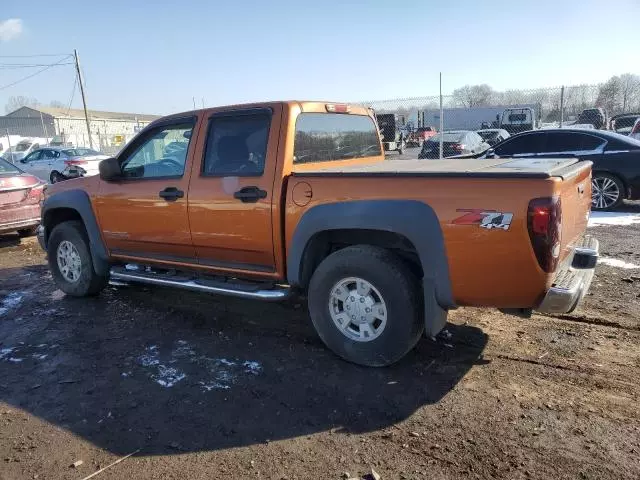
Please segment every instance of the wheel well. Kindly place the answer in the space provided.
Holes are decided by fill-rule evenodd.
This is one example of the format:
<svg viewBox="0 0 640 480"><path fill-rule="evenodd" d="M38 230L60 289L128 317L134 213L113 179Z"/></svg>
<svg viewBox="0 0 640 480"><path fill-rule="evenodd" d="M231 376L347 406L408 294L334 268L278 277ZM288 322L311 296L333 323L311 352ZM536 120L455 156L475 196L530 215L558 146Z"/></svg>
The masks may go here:
<svg viewBox="0 0 640 480"><path fill-rule="evenodd" d="M629 191L629 186L623 177L614 173L607 171L593 171L592 174L592 178L599 174L604 174L615 178L619 180L623 186L624 188L624 194L623 198L625 198L626 199L629 195L630 189Z"/></svg>
<svg viewBox="0 0 640 480"><path fill-rule="evenodd" d="M314 271L325 258L336 251L354 245L369 245L376 246L390 250L403 259L412 272L419 278L423 278L423 271L419 256L414 245L404 236L393 232L364 229L340 229L320 232L316 234L308 241L302 257L300 277L301 287L306 288Z"/></svg>
<svg viewBox="0 0 640 480"><path fill-rule="evenodd" d="M48 240L48 237L53 229L62 222L77 220L82 222L82 218L76 209L68 208L57 208L47 212L42 220L46 230L46 236L45 241Z"/></svg>

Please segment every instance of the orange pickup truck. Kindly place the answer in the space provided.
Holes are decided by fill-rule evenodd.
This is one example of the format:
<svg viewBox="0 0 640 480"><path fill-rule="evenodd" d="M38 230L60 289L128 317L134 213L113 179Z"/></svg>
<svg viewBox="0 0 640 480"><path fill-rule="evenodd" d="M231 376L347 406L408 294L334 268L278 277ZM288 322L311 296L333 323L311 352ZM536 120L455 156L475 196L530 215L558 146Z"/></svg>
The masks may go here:
<svg viewBox="0 0 640 480"><path fill-rule="evenodd" d="M77 296L95 295L106 286L109 278L123 282L138 282L269 301L283 300L294 294L306 295L311 319L323 342L341 357L361 365L384 366L401 359L416 343L423 332L433 337L445 326L448 311L459 306L495 307L522 315L537 311L564 313L574 309L590 285L598 255L598 241L584 236L591 202L591 164L570 159L515 159L385 160L373 111L356 105L291 101L212 108L173 115L154 121L134 138L117 157L101 162L99 176L74 179L47 188L38 240L46 251L55 283L67 294Z"/></svg>

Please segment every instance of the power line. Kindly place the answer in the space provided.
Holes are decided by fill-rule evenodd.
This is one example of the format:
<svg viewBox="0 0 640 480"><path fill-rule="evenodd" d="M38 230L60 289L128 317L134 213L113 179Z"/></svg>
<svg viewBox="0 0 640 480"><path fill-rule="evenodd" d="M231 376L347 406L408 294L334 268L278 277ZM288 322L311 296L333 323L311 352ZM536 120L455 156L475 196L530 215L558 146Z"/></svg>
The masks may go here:
<svg viewBox="0 0 640 480"><path fill-rule="evenodd" d="M77 85L77 75L74 74L74 81L71 96L68 105L67 111L67 115L69 115L71 107L74 97Z"/></svg>
<svg viewBox="0 0 640 480"><path fill-rule="evenodd" d="M60 54L46 54L24 55L0 55L0 58L31 58L44 57L67 56L71 56L70 54L66 53L62 53Z"/></svg>
<svg viewBox="0 0 640 480"><path fill-rule="evenodd" d="M73 62L65 62L67 63L47 64L0 64L0 69L14 69L31 68L47 66L54 66L73 65Z"/></svg>
<svg viewBox="0 0 640 480"><path fill-rule="evenodd" d="M20 83L37 75L51 68L60 64L72 55L67 55L66 57L57 62L53 64L48 65L41 69L36 72L26 76L18 80L8 84L0 87L0 91Z"/></svg>

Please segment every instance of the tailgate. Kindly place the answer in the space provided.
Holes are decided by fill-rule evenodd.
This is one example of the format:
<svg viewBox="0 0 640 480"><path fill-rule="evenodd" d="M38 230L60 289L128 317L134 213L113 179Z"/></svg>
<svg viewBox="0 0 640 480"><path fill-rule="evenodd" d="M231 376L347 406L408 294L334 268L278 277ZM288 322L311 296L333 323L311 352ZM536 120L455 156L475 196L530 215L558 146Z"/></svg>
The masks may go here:
<svg viewBox="0 0 640 480"><path fill-rule="evenodd" d="M561 252L560 263L573 251L574 246L581 240L587 227L588 220L591 207L591 162L580 162L578 165L582 168L577 169L573 175L569 176L565 176L561 179L558 193L561 197L562 219L561 244Z"/></svg>

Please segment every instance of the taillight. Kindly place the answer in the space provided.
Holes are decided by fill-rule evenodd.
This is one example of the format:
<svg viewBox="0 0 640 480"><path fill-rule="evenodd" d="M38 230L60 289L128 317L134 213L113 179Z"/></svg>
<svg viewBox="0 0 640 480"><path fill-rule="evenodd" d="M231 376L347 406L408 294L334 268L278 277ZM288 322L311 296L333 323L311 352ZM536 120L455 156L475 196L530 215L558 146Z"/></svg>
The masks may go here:
<svg viewBox="0 0 640 480"><path fill-rule="evenodd" d="M68 166L72 166L87 165L88 163L88 161L76 160L65 160L64 163Z"/></svg>
<svg viewBox="0 0 640 480"><path fill-rule="evenodd" d="M540 266L545 272L551 273L555 271L559 260L561 244L561 223L562 219L561 202L559 197L547 197L534 199L529 202L528 211L528 230L533 249Z"/></svg>
<svg viewBox="0 0 640 480"><path fill-rule="evenodd" d="M327 104L325 105L327 112L334 113L349 113L350 111L350 106L346 104Z"/></svg>
<svg viewBox="0 0 640 480"><path fill-rule="evenodd" d="M465 145L457 143L453 143L455 144L451 144L451 148L456 151L461 152L464 150L465 146Z"/></svg>
<svg viewBox="0 0 640 480"><path fill-rule="evenodd" d="M27 194L27 200L33 200L39 202L43 199L44 188L45 186L44 184L40 184L30 189Z"/></svg>

